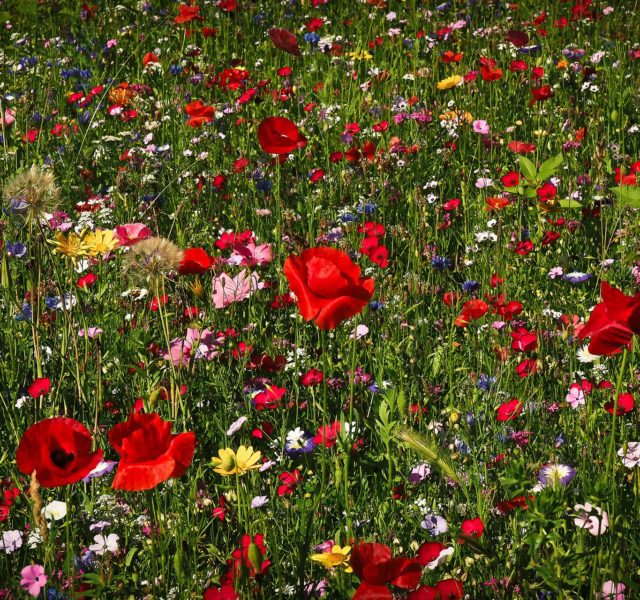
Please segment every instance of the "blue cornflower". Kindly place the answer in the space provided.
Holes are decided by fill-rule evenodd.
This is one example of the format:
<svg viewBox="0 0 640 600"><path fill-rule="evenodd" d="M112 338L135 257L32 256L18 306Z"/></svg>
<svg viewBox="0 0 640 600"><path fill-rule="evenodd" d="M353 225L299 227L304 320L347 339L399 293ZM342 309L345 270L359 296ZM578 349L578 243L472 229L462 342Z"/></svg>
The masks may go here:
<svg viewBox="0 0 640 600"><path fill-rule="evenodd" d="M345 223L348 222L353 222L358 221L358 217L355 215L350 214L352 213L346 213L340 216L340 220Z"/></svg>
<svg viewBox="0 0 640 600"><path fill-rule="evenodd" d="M431 266L440 271L452 268L453 264L452 260L445 257L436 256L431 259Z"/></svg>
<svg viewBox="0 0 640 600"><path fill-rule="evenodd" d="M573 284L578 284L588 280L593 276L591 274L574 271L574 272L567 273L563 275L562 279L568 281Z"/></svg>
<svg viewBox="0 0 640 600"><path fill-rule="evenodd" d="M320 36L315 32L309 32L304 35L304 40L309 43L313 46L316 47L320 39Z"/></svg>
<svg viewBox="0 0 640 600"><path fill-rule="evenodd" d="M496 382L496 377L491 377L485 374L481 374L478 379L477 383L477 387L486 392L490 392Z"/></svg>
<svg viewBox="0 0 640 600"><path fill-rule="evenodd" d="M480 287L480 283L476 281L470 280L463 282L461 287L464 292L472 292L478 290Z"/></svg>
<svg viewBox="0 0 640 600"><path fill-rule="evenodd" d="M256 188L260 191L267 193L272 189L272 183L270 180L266 179L261 179L256 181Z"/></svg>
<svg viewBox="0 0 640 600"><path fill-rule="evenodd" d="M380 301L374 300L369 303L369 308L373 310L379 310L383 308L384 306L382 302Z"/></svg>
<svg viewBox="0 0 640 600"><path fill-rule="evenodd" d="M20 311L14 316L14 320L19 321L24 321L31 322L33 317L32 310L29 303L24 303Z"/></svg>

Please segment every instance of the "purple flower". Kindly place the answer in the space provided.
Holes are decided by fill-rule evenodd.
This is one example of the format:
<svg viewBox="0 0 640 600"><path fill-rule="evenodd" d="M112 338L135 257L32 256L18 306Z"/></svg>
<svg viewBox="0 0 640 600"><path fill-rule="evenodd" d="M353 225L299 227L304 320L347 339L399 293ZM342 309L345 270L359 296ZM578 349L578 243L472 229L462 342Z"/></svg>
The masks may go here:
<svg viewBox="0 0 640 600"><path fill-rule="evenodd" d="M425 480L429 475L431 471L428 465L423 463L413 468L410 473L408 479L409 482L418 484Z"/></svg>
<svg viewBox="0 0 640 600"><path fill-rule="evenodd" d="M103 476L113 471L113 470L117 464L117 461L102 461L98 463L98 464L86 477L81 480L85 483L88 483L94 478Z"/></svg>
<svg viewBox="0 0 640 600"><path fill-rule="evenodd" d="M571 282L569 283L576 284L581 283L591 278L592 276L591 274L579 272L571 272L563 275L562 279Z"/></svg>
<svg viewBox="0 0 640 600"><path fill-rule="evenodd" d="M559 484L565 486L576 476L576 470L567 465L561 464L550 464L542 467L538 475L538 480L543 487Z"/></svg>
<svg viewBox="0 0 640 600"><path fill-rule="evenodd" d="M421 524L422 528L427 530L430 535L434 537L448 531L448 525L445 519L438 515L427 515Z"/></svg>

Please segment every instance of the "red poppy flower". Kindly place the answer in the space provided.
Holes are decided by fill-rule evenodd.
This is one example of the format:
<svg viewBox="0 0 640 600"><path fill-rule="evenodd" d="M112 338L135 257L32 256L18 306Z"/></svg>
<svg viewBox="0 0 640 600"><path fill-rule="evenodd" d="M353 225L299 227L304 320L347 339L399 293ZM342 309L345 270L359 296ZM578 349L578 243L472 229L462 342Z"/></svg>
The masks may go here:
<svg viewBox="0 0 640 600"><path fill-rule="evenodd" d="M535 152L536 148L536 144L517 141L510 141L507 146L510 150L518 154L527 154Z"/></svg>
<svg viewBox="0 0 640 600"><path fill-rule="evenodd" d="M496 81L502 78L503 72L501 69L497 68L497 62L493 59L489 59L482 57L480 60L481 67L480 70L482 78L486 81Z"/></svg>
<svg viewBox="0 0 640 600"><path fill-rule="evenodd" d="M507 198L499 197L488 197L485 201L489 208L489 209L497 211L501 210L509 206L511 202Z"/></svg>
<svg viewBox="0 0 640 600"><path fill-rule="evenodd" d="M113 426L108 434L110 442L120 456L118 471L113 482L113 488L129 491L152 489L169 478L182 476L192 462L195 445L195 434L191 432L171 434L172 422L165 421L156 413L130 414L127 421Z"/></svg>
<svg viewBox="0 0 640 600"><path fill-rule="evenodd" d="M466 327L470 322L472 320L481 318L490 309L487 303L478 299L473 299L468 301L464 304L461 312L454 322L455 325L461 327Z"/></svg>
<svg viewBox="0 0 640 600"><path fill-rule="evenodd" d="M524 256L528 255L534 248L534 244L529 240L525 240L518 243L513 251L517 254Z"/></svg>
<svg viewBox="0 0 640 600"><path fill-rule="evenodd" d="M520 378L524 378L536 372L538 367L536 359L525 359L518 364L515 369L516 373Z"/></svg>
<svg viewBox="0 0 640 600"><path fill-rule="evenodd" d="M481 517L477 517L473 519L467 519L462 522L461 527L461 531L462 535L471 538L479 538L483 535L485 527ZM461 544L464 544L464 539L461 538L457 541Z"/></svg>
<svg viewBox="0 0 640 600"><path fill-rule="evenodd" d="M334 446L337 440L338 433L340 432L340 421L335 421L328 425L321 425L318 429L316 436L314 436L313 441L316 445L323 445L328 448Z"/></svg>
<svg viewBox="0 0 640 600"><path fill-rule="evenodd" d="M87 288L91 287L96 283L98 278L95 274L91 273L87 273L86 275L80 277L77 282L77 286L80 288Z"/></svg>
<svg viewBox="0 0 640 600"><path fill-rule="evenodd" d="M529 37L527 33L523 31L513 29L508 31L506 38L507 41L511 43L515 46L519 48L525 46L529 43Z"/></svg>
<svg viewBox="0 0 640 600"><path fill-rule="evenodd" d="M204 248L189 248L184 251L182 260L178 270L180 274L201 274L209 270L214 263L214 259L208 255Z"/></svg>
<svg viewBox="0 0 640 600"><path fill-rule="evenodd" d="M579 333L579 339L592 338L588 347L589 352L598 355L611 355L619 352L625 346L629 345L634 333L640 332L640 293L630 298L606 282L602 282L601 291L602 301L593 310L586 325Z"/></svg>
<svg viewBox="0 0 640 600"><path fill-rule="evenodd" d="M498 421L503 422L509 421L515 419L522 411L523 403L516 398L514 398L509 401L502 404L497 408L497 415L496 417Z"/></svg>
<svg viewBox="0 0 640 600"><path fill-rule="evenodd" d="M312 368L308 371L300 376L300 384L306 387L311 387L320 384L323 380L323 373L315 368Z"/></svg>
<svg viewBox="0 0 640 600"><path fill-rule="evenodd" d="M618 399L616 411L616 415L619 416L627 414L635 408L635 403L632 394L628 393L623 393L618 395ZM615 413L614 412L614 401L609 401L604 404L604 409L611 414Z"/></svg>
<svg viewBox="0 0 640 600"><path fill-rule="evenodd" d="M37 378L27 389L28 394L33 398L37 398L44 395L48 394L51 388L51 382L49 378Z"/></svg>
<svg viewBox="0 0 640 600"><path fill-rule="evenodd" d="M530 102L530 106L537 102L541 102L550 98L554 95L549 84L547 84L537 88L532 88L532 92L533 98Z"/></svg>
<svg viewBox="0 0 640 600"><path fill-rule="evenodd" d="M512 332L511 335L512 340L511 349L517 352L525 352L523 353L531 352L537 349L538 345L537 336L535 333L529 331L524 328L519 328Z"/></svg>
<svg viewBox="0 0 640 600"><path fill-rule="evenodd" d="M284 269L291 291L296 295L299 310L307 321L313 320L320 329L334 329L343 321L360 313L372 297L375 285L373 279L361 277L361 270L346 253L332 248L317 247L304 250L300 256L291 255L285 260Z"/></svg>
<svg viewBox="0 0 640 600"><path fill-rule="evenodd" d="M419 584L422 574L422 566L418 560L402 557L392 558L391 550L388 546L377 543L364 543L355 546L352 551L350 564L361 583L352 600L393 600L393 595L386 585L390 584L403 589L413 589Z"/></svg>
<svg viewBox="0 0 640 600"><path fill-rule="evenodd" d="M175 17L174 22L177 24L182 24L187 23L193 20L203 20L203 18L200 14L200 7L198 6L181 5L178 7L179 15Z"/></svg>
<svg viewBox="0 0 640 600"><path fill-rule="evenodd" d="M152 63L160 63L160 61L158 57L155 53L151 52L149 52L144 55L143 60L143 66L147 66L147 64Z"/></svg>
<svg viewBox="0 0 640 600"><path fill-rule="evenodd" d="M517 187L520 182L520 174L514 171L510 171L500 178L502 183L505 187Z"/></svg>
<svg viewBox="0 0 640 600"><path fill-rule="evenodd" d="M299 469L294 469L290 472L284 472L280 474L279 479L282 483L277 489L277 493L279 497L292 494L299 484L302 478Z"/></svg>
<svg viewBox="0 0 640 600"><path fill-rule="evenodd" d="M91 451L92 441L91 433L85 426L71 418L61 417L54 417L37 422L26 430L17 448L16 461L18 468L22 473L31 474L34 470L41 487L56 487L77 482L88 475L103 458L102 450Z"/></svg>
<svg viewBox="0 0 640 600"><path fill-rule="evenodd" d="M464 597L463 584L461 581L450 578L437 582L435 586L422 586L408 595L408 600L460 600Z"/></svg>
<svg viewBox="0 0 640 600"><path fill-rule="evenodd" d="M205 105L201 100L196 100L185 106L185 111L190 118L187 121L187 125L195 128L199 127L203 124L211 122L215 115L215 107Z"/></svg>
<svg viewBox="0 0 640 600"><path fill-rule="evenodd" d="M233 583L226 583L219 588L211 587L204 591L203 596L203 600L237 600L239 597L235 590Z"/></svg>
<svg viewBox="0 0 640 600"><path fill-rule="evenodd" d="M261 147L267 153L280 155L285 154L289 154L299 148L304 148L308 142L301 134L296 125L289 119L282 117L267 117L259 124L258 131L258 140Z"/></svg>
<svg viewBox="0 0 640 600"><path fill-rule="evenodd" d="M295 35L285 29L279 28L273 28L268 30L268 33L273 43L277 48L282 50L297 57L301 57L301 51L298 46L298 42Z"/></svg>
<svg viewBox="0 0 640 600"><path fill-rule="evenodd" d="M549 182L547 182L537 189L536 192L538 198L540 202L547 202L555 197L557 193L557 189L556 186Z"/></svg>

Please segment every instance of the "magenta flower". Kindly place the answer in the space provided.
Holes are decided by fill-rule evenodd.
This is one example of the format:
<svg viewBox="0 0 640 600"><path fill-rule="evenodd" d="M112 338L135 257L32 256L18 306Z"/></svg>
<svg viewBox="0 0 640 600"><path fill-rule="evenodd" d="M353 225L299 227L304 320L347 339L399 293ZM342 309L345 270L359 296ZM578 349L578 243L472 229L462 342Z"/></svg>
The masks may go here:
<svg viewBox="0 0 640 600"><path fill-rule="evenodd" d="M482 135L486 135L490 133L490 128L488 124L485 120L475 120L473 123L473 128L474 132Z"/></svg>
<svg viewBox="0 0 640 600"><path fill-rule="evenodd" d="M21 572L21 579L20 586L32 596L37 597L46 584L48 578L45 574L45 571L43 566L32 564L23 568Z"/></svg>

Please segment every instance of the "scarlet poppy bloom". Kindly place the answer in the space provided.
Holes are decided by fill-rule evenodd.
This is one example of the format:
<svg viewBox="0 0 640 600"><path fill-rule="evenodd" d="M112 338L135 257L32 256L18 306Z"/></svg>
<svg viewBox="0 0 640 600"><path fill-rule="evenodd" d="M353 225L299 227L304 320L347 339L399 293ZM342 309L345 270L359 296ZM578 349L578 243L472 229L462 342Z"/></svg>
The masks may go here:
<svg viewBox="0 0 640 600"><path fill-rule="evenodd" d="M468 301L464 304L461 312L454 322L456 326L462 327L466 327L470 322L472 320L481 318L489 309L488 304L482 300L478 299L473 299Z"/></svg>
<svg viewBox="0 0 640 600"><path fill-rule="evenodd" d="M187 125L195 128L199 127L203 124L211 122L215 115L215 107L205 105L201 100L196 100L185 106L185 111L190 118L187 121Z"/></svg>
<svg viewBox="0 0 640 600"><path fill-rule="evenodd" d="M511 202L507 198L499 197L488 197L485 201L489 208L496 211L501 210L509 206Z"/></svg>
<svg viewBox="0 0 640 600"><path fill-rule="evenodd" d="M51 382L49 378L37 378L27 389L28 394L33 398L37 398L45 395L49 393L51 388Z"/></svg>
<svg viewBox="0 0 640 600"><path fill-rule="evenodd" d="M557 188L551 182L547 182L537 189L536 192L539 202L547 202L555 197L557 192Z"/></svg>
<svg viewBox="0 0 640 600"><path fill-rule="evenodd" d="M510 141L507 146L510 150L518 154L527 154L535 152L536 148L536 145L532 143L528 143L517 141Z"/></svg>
<svg viewBox="0 0 640 600"><path fill-rule="evenodd" d="M200 14L200 7L198 6L181 5L178 7L179 15L175 17L174 22L177 24L182 24L187 23L193 20L203 20L203 18Z"/></svg>
<svg viewBox="0 0 640 600"><path fill-rule="evenodd" d="M340 432L340 421L335 421L328 425L321 425L318 429L316 436L314 436L313 441L317 446L321 444L328 448L334 446L337 440L338 433Z"/></svg>
<svg viewBox="0 0 640 600"><path fill-rule="evenodd" d="M334 329L343 321L360 313L372 297L375 285L373 279L361 277L361 270L346 253L332 248L317 247L304 250L300 256L291 255L285 260L284 269L291 291L296 295L299 310L307 321L313 320L320 329Z"/></svg>
<svg viewBox="0 0 640 600"><path fill-rule="evenodd" d="M293 494L302 479L299 469L294 469L290 472L284 472L280 474L279 478L282 483L277 489L277 493L279 497Z"/></svg>
<svg viewBox="0 0 640 600"><path fill-rule="evenodd" d="M538 367L536 359L525 359L517 365L515 370L517 375L521 378L523 378L535 373Z"/></svg>
<svg viewBox="0 0 640 600"><path fill-rule="evenodd" d="M285 154L289 154L299 148L303 148L307 145L307 140L300 132L295 124L289 119L282 117L267 117L259 124L258 131L258 140L261 147L267 153L280 155Z"/></svg>
<svg viewBox="0 0 640 600"><path fill-rule="evenodd" d="M88 475L103 458L102 450L91 451L92 441L91 433L80 423L70 418L62 417L54 417L37 422L26 430L17 448L16 463L22 473L31 474L34 470L41 487L55 487L71 484L79 481Z"/></svg>
<svg viewBox="0 0 640 600"><path fill-rule="evenodd" d="M522 411L522 402L517 399L518 398L514 398L509 401L502 404L497 408L497 420L501 422L509 421L515 419Z"/></svg>
<svg viewBox="0 0 640 600"><path fill-rule="evenodd" d="M393 595L386 585L390 584L403 589L413 589L419 584L422 574L422 566L418 560L402 557L392 558L391 550L388 546L377 543L364 543L355 546L352 551L350 565L361 582L352 600L393 600Z"/></svg>
<svg viewBox="0 0 640 600"><path fill-rule="evenodd" d="M628 413L635 408L635 403L632 394L628 393L623 393L618 395L618 399L617 406L615 413L618 416L624 415ZM604 409L611 414L613 414L615 405L613 401L609 401L604 404Z"/></svg>
<svg viewBox="0 0 640 600"><path fill-rule="evenodd" d="M190 274L201 274L209 270L214 263L214 259L208 255L204 248L189 248L184 251L182 260L178 272L183 275Z"/></svg>
<svg viewBox="0 0 640 600"><path fill-rule="evenodd" d="M323 380L324 377L322 372L312 367L309 371L300 376L300 384L306 387L311 387L320 384Z"/></svg>
<svg viewBox="0 0 640 600"><path fill-rule="evenodd" d="M630 344L634 333L640 332L640 293L632 297L627 296L606 282L602 282L601 291L602 301L593 310L586 325L579 333L579 339L591 338L588 349L592 354L601 355L610 355L620 352L623 347Z"/></svg>
<svg viewBox="0 0 640 600"><path fill-rule="evenodd" d="M77 281L77 286L80 288L87 288L91 287L96 283L98 279L96 275L92 273L88 273L85 275L80 277Z"/></svg>
<svg viewBox="0 0 640 600"><path fill-rule="evenodd" d="M279 28L273 28L268 30L268 33L273 43L277 48L282 50L297 57L301 57L301 53L296 36L292 33L285 29Z"/></svg>
<svg viewBox="0 0 640 600"><path fill-rule="evenodd" d="M529 37L527 33L523 31L511 29L507 34L506 39L515 46L519 48L525 46L529 43Z"/></svg>
<svg viewBox="0 0 640 600"><path fill-rule="evenodd" d="M496 81L502 78L503 73L501 69L497 68L497 62L493 59L489 59L482 57L480 60L481 67L480 69L482 78L486 81Z"/></svg>
<svg viewBox="0 0 640 600"><path fill-rule="evenodd" d="M160 63L160 61L157 55L156 54L152 52L147 52L143 58L143 66L147 66L150 63Z"/></svg>
<svg viewBox="0 0 640 600"><path fill-rule="evenodd" d="M477 517L473 519L467 519L462 522L461 527L461 531L462 535L470 538L472 537L479 538L483 535L485 527L481 517ZM464 543L464 539L459 539L458 542L462 544Z"/></svg>
<svg viewBox="0 0 640 600"><path fill-rule="evenodd" d="M169 478L182 476L192 462L195 445L195 434L191 432L171 434L172 422L165 421L156 413L130 414L128 420L112 427L108 434L110 442L120 456L118 471L113 482L113 488L129 491L152 489Z"/></svg>

